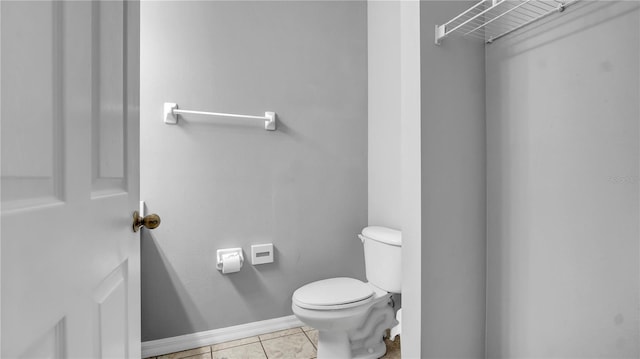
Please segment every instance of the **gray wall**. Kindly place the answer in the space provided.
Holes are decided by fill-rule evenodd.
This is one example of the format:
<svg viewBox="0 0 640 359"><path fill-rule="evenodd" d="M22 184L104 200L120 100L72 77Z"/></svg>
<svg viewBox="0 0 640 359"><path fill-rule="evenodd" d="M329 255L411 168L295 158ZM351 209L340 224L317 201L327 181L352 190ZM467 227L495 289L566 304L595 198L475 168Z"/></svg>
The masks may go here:
<svg viewBox="0 0 640 359"><path fill-rule="evenodd" d="M401 3L397 1L369 1L367 2L368 32L368 194L368 204L369 224L401 229L403 216L402 207L401 128L401 64L400 40L401 22L400 15Z"/></svg>
<svg viewBox="0 0 640 359"><path fill-rule="evenodd" d="M161 214L163 224L142 240L142 339L146 341L289 315L292 291L307 282L335 276L349 276L364 279L364 265L361 244L356 235L367 223L367 34L366 2L198 2L142 2L141 47L141 194L151 211ZM177 102L181 108L259 115L266 110L276 111L280 121L276 132L264 132L261 123L187 116L177 127L162 124L162 104L166 101ZM253 267L248 262L239 274L223 275L214 268L215 249L238 246L249 252L250 244L267 242L274 242L276 263Z"/></svg>
<svg viewBox="0 0 640 359"><path fill-rule="evenodd" d="M420 1L421 83L421 149L422 217L421 272L422 295L421 358L484 358L486 225L485 218L485 139L484 46L482 42L453 38L447 39L439 46L434 45L434 25L450 19L471 6L473 2L451 1Z"/></svg>
<svg viewBox="0 0 640 359"><path fill-rule="evenodd" d="M486 76L488 147L488 257L487 358L638 358L638 303L639 133L639 15L637 2L583 2L569 8L565 12L487 47Z"/></svg>

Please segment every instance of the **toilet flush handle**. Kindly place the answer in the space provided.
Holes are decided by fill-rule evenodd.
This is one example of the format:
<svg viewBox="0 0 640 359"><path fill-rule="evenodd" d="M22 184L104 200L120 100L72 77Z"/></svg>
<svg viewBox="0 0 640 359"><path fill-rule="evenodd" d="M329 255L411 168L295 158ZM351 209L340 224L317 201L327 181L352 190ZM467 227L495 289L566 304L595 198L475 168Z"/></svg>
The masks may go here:
<svg viewBox="0 0 640 359"><path fill-rule="evenodd" d="M358 234L358 238L364 243L365 238L362 234Z"/></svg>

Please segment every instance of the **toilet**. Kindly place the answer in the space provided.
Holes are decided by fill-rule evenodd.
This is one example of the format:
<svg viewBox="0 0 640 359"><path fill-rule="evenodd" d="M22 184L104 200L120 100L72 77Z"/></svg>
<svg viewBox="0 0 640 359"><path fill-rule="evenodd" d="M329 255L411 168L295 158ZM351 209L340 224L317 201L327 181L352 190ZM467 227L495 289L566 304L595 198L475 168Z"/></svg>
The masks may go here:
<svg viewBox="0 0 640 359"><path fill-rule="evenodd" d="M401 231L379 226L370 226L363 229L358 237L362 240L364 252L367 283L353 278L342 277L326 279L307 284L294 291L292 298L292 309L295 316L303 323L319 331L317 359L323 359L366 359L380 358L387 352L383 337L386 330L400 324L396 321L392 294L401 292Z"/></svg>

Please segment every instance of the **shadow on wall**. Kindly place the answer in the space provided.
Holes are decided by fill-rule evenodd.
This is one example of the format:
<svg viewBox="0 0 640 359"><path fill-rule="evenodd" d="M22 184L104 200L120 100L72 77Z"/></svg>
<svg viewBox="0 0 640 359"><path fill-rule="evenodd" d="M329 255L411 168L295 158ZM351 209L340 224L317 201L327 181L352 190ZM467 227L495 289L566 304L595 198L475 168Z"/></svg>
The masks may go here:
<svg viewBox="0 0 640 359"><path fill-rule="evenodd" d="M151 232L147 230L142 230L141 235L141 282L142 303L149 303L153 302L162 303L163 308L154 308L163 314L159 319L156 313L147 313L150 307L143 305L141 309L142 313L142 341L146 341L161 337L166 331L166 327L172 327L171 331L185 334L194 332L202 315L198 310L158 243ZM150 315L155 315L154 320L149 320Z"/></svg>
<svg viewBox="0 0 640 359"><path fill-rule="evenodd" d="M254 130L263 126L262 122L244 121L233 118L217 117L213 120L204 116L181 116L179 118L179 125L175 127L176 131L181 131L188 135L201 134L214 129L224 129L229 132L246 136L247 129ZM275 132L267 131L268 137L282 137L286 136L291 140L299 144L303 144L312 150L316 150L319 153L327 154L327 146L319 138L306 135L302 132L296 130L287 123L299 120L294 114L293 119L288 120L288 114L281 112L277 114L277 128Z"/></svg>
<svg viewBox="0 0 640 359"><path fill-rule="evenodd" d="M240 272L228 274L224 274L218 272L213 275L220 275L225 277L235 290L244 303L244 307L254 315L259 316L266 306L271 306L278 302L277 296L272 293L272 289L265 285L265 277L270 277L279 275L283 271L278 260L279 254L277 247L274 246L274 263L270 263L253 266L251 263L251 254L244 250L243 253L245 260L242 268ZM289 302L285 309L290 308L291 304Z"/></svg>
<svg viewBox="0 0 640 359"><path fill-rule="evenodd" d="M508 50L508 53L501 54L501 59L507 59L546 45L550 43L564 39L573 35L578 34L585 30L629 14L629 13L640 9L640 3L633 1L623 2L626 6L615 6L617 2L605 2L587 1L578 3L567 8L563 13L554 15L530 25L504 38L501 42L501 46ZM544 36L540 37L539 41L527 42L527 40L549 33L548 29L549 23L554 23L554 31L552 37ZM523 42L527 46L521 46Z"/></svg>
<svg viewBox="0 0 640 359"><path fill-rule="evenodd" d="M163 308L155 308L154 313L149 312L149 306L142 306L142 341L149 341L162 337L159 333L165 334L168 327L176 335L194 333L205 324L203 315L197 308L196 303L192 300L179 277L151 231L143 230L141 236L141 262L144 263L141 274L142 294L142 303L149 303L154 302L163 304ZM224 274L214 270L212 275L220 275L226 278L245 303L245 307L259 315L265 303L275 303L277 298L265 284L265 277L274 276L281 272L278 261L271 263L252 266L250 254L244 251L245 260L242 270L236 273ZM277 248L274 248L274 257L278 258L280 254ZM291 303L284 303L285 308L290 308ZM156 311L163 312L162 316L158 317ZM150 316L155 316L152 321Z"/></svg>

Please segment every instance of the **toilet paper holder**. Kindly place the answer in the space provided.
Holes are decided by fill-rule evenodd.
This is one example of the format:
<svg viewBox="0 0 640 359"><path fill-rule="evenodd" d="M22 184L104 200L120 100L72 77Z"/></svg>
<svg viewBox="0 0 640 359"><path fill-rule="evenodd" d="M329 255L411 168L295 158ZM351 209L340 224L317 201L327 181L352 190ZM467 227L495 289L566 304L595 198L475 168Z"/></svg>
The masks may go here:
<svg viewBox="0 0 640 359"><path fill-rule="evenodd" d="M244 258L242 250L242 248L228 248L226 249L218 249L216 252L216 268L221 271L222 271L223 267L223 258L225 258L229 255L233 256L237 255L240 259L240 266L241 268L244 262Z"/></svg>

